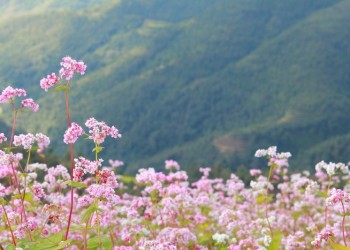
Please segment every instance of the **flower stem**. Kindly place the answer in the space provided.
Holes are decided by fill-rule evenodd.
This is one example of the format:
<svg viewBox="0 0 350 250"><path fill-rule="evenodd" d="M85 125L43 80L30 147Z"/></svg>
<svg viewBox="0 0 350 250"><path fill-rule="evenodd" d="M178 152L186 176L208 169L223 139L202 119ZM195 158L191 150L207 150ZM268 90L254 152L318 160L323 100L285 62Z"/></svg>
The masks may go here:
<svg viewBox="0 0 350 250"><path fill-rule="evenodd" d="M343 214L342 225L342 233L344 245L347 246L345 235L345 212L346 214L345 208L342 200L341 202L343 210Z"/></svg>
<svg viewBox="0 0 350 250"><path fill-rule="evenodd" d="M14 109L13 112L13 121L11 135L9 146L10 150L11 150L14 137L14 134L16 126L17 114L18 110Z"/></svg>
<svg viewBox="0 0 350 250"><path fill-rule="evenodd" d="M268 216L268 199L269 185L272 173L273 168L271 165L269 171L268 175L266 191L265 204L265 215L268 225L270 232L271 238L273 238L273 232Z"/></svg>
<svg viewBox="0 0 350 250"><path fill-rule="evenodd" d="M66 229L65 240L69 239L68 238L68 237L71 221L72 214L73 210L74 200L74 190L72 186L71 185L70 199L71 197L70 201L71 201L69 214L68 218L67 231ZM69 90L65 91L65 100L66 112L66 116L68 127L72 126L71 125L71 121L69 109L69 100L68 91ZM73 144L69 144L70 154L71 171L70 172L71 180L73 180L74 160L74 155ZM67 87L69 87L70 83L70 81L67 82Z"/></svg>
<svg viewBox="0 0 350 250"><path fill-rule="evenodd" d="M2 207L3 208L7 223L9 227L11 233L12 241L14 245L15 246L16 246L16 242L11 226L10 221L9 221L7 213L3 204Z"/></svg>
<svg viewBox="0 0 350 250"><path fill-rule="evenodd" d="M325 202L325 227L327 226L328 210L327 204ZM326 192L327 196L330 188L331 182L331 180L332 176L330 175L328 179L328 183Z"/></svg>

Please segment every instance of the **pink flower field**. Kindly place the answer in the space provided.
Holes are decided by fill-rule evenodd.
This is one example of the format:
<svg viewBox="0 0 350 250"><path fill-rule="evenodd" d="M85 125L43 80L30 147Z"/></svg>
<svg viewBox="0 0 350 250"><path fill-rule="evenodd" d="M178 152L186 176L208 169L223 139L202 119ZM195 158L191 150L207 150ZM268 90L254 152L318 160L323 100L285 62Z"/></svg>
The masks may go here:
<svg viewBox="0 0 350 250"><path fill-rule="evenodd" d="M210 168L200 168L201 178L190 183L186 172L181 170L180 164L170 159L165 161L164 172L156 172L153 168L141 169L135 177L117 175L115 170L124 163L117 160L104 160L99 157L100 151L109 149L102 146L107 136L119 140L122 136L116 127L88 117L85 124L77 124L69 111L69 93L74 90L74 74L84 75L87 68L84 62L67 57L63 57L58 74L52 73L40 81L40 87L47 93L51 87L56 92L64 92L66 113L61 116L67 120L66 132L61 136L70 151L70 164L52 166L31 160L38 154L42 160L51 140L39 131L35 134L16 134L16 124L23 110L37 112L40 106L31 98L26 99L26 90L7 86L0 95L0 103L13 111L12 132L7 136L0 130L0 249L33 249L37 250L58 249L168 250L173 249L185 250L224 249L236 250L251 249L286 249L291 250L319 248L324 249L349 249L350 239L350 191L348 166L343 163L319 162L315 167L314 174L307 172L288 174L288 160L292 155L288 152L278 152L275 146L257 150L255 156L265 158L270 171L265 176L260 169L250 169L251 180L248 186L233 173L229 179L210 178ZM94 159L74 155L74 146L75 141L84 140L93 146Z"/></svg>

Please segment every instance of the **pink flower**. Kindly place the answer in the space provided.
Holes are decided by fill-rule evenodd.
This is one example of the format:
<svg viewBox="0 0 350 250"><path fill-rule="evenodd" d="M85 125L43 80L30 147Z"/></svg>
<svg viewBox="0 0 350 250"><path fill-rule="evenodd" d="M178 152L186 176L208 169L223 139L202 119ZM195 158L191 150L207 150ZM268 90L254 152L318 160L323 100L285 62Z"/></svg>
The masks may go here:
<svg viewBox="0 0 350 250"><path fill-rule="evenodd" d="M10 86L8 86L3 90L1 95L0 96L0 103L5 103L11 100L13 100L14 97L19 96L26 96L26 91L23 89L19 89L17 88L15 89Z"/></svg>
<svg viewBox="0 0 350 250"><path fill-rule="evenodd" d="M22 101L22 108L30 108L33 112L37 112L39 110L39 106L36 102L35 104L34 100L31 98L23 100Z"/></svg>
<svg viewBox="0 0 350 250"><path fill-rule="evenodd" d="M45 193L42 187L38 184L34 184L32 187L33 193L36 197L41 198L45 197Z"/></svg>
<svg viewBox="0 0 350 250"><path fill-rule="evenodd" d="M251 177L252 176L256 176L261 174L263 172L259 169L251 169L250 172Z"/></svg>
<svg viewBox="0 0 350 250"><path fill-rule="evenodd" d="M0 133L0 144L4 142L5 141L7 141L7 139L5 135L3 134L5 133Z"/></svg>
<svg viewBox="0 0 350 250"><path fill-rule="evenodd" d="M82 75L84 75L87 67L82 61L77 62L77 61L68 56L67 56L63 58L60 64L62 67L59 72L61 77L61 78L65 78L68 81L73 77L75 72L79 73Z"/></svg>
<svg viewBox="0 0 350 250"><path fill-rule="evenodd" d="M41 133L37 133L35 137L36 137L36 140L39 148L42 150L45 148L47 148L50 143L50 138L45 135Z"/></svg>
<svg viewBox="0 0 350 250"><path fill-rule="evenodd" d="M104 122L100 122L95 119L96 118L91 118L87 120L85 124L90 130L89 131L89 135L90 133L89 139L93 140L98 145L104 142L104 141L107 136L111 136L113 138L121 138L121 135L118 130L114 126L110 127Z"/></svg>
<svg viewBox="0 0 350 250"><path fill-rule="evenodd" d="M64 143L69 144L75 143L77 141L78 137L84 134L84 130L76 123L72 122L71 126L67 129L64 135Z"/></svg>
<svg viewBox="0 0 350 250"><path fill-rule="evenodd" d="M328 227L326 227L319 233L318 234L315 238L315 240L311 242L311 246L312 245L316 248L320 248L322 244L322 240L323 241L327 242L329 238L333 236L332 229Z"/></svg>
<svg viewBox="0 0 350 250"><path fill-rule="evenodd" d="M81 181L82 179L82 177L84 173L83 169L79 167L75 167L73 171L73 180L76 181Z"/></svg>
<svg viewBox="0 0 350 250"><path fill-rule="evenodd" d="M177 171L181 170L180 169L180 165L178 164L179 163L173 160L166 160L165 163L165 169L169 170L173 169Z"/></svg>
<svg viewBox="0 0 350 250"><path fill-rule="evenodd" d="M41 89L42 87L45 91L45 92L49 91L47 90L52 87L58 83L60 79L55 74L55 73L50 74L52 75L47 75L47 77L42 79L41 79L40 83Z"/></svg>
<svg viewBox="0 0 350 250"><path fill-rule="evenodd" d="M94 198L109 198L115 194L114 189L108 186L104 185L92 184L85 190Z"/></svg>
<svg viewBox="0 0 350 250"><path fill-rule="evenodd" d="M18 135L20 136L16 136L15 134L13 144L18 147L19 146L23 146L24 149L30 149L34 143L35 141L35 136L29 133L25 135L23 134Z"/></svg>
<svg viewBox="0 0 350 250"><path fill-rule="evenodd" d="M117 168L124 165L124 162L117 160L111 160L110 158L109 163L112 167Z"/></svg>
<svg viewBox="0 0 350 250"><path fill-rule="evenodd" d="M86 173L95 174L95 173L102 164L103 160L101 159L100 159L97 161L92 161L88 160L83 157L79 157L78 159L74 159L75 165L76 168L80 168L83 169L84 173Z"/></svg>

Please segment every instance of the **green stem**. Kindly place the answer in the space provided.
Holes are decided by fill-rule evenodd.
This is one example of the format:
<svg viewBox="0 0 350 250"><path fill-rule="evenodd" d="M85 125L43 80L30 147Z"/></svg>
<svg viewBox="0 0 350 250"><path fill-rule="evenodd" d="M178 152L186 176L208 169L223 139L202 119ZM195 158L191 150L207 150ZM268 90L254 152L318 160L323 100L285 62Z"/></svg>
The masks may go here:
<svg viewBox="0 0 350 250"><path fill-rule="evenodd" d="M268 225L270 232L271 238L273 238L273 233L274 235L268 216L268 201L269 185L272 173L273 167L274 166L270 166L269 172L268 175L266 191L265 204L265 215Z"/></svg>
<svg viewBox="0 0 350 250"><path fill-rule="evenodd" d="M325 227L327 226L328 212L328 208L326 202L325 204ZM330 188L332 175L331 174L328 178L328 183L326 193L327 196Z"/></svg>

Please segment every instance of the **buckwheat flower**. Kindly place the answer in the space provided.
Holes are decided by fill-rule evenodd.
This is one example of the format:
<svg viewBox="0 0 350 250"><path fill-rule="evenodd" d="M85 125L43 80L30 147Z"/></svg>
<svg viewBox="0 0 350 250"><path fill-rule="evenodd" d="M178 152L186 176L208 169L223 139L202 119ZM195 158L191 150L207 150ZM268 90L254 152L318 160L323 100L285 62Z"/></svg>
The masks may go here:
<svg viewBox="0 0 350 250"><path fill-rule="evenodd" d="M260 157L265 157L267 154L267 150L263 149L258 149L255 154L255 157L259 158Z"/></svg>
<svg viewBox="0 0 350 250"><path fill-rule="evenodd" d="M199 168L199 171L203 174L202 179L203 177L206 178L208 177L210 172L211 172L211 168L207 168L209 167L205 168Z"/></svg>
<svg viewBox="0 0 350 250"><path fill-rule="evenodd" d="M260 149L256 151L255 156L256 157L274 157L276 156L277 148L276 146L272 146L267 149Z"/></svg>
<svg viewBox="0 0 350 250"><path fill-rule="evenodd" d="M45 135L41 133L37 133L35 136L36 141L37 141L38 146L42 151L45 147L46 149L50 143L50 138Z"/></svg>
<svg viewBox="0 0 350 250"><path fill-rule="evenodd" d="M5 141L7 141L7 139L5 135L3 134L5 133L0 133L0 144L4 142Z"/></svg>
<svg viewBox="0 0 350 250"><path fill-rule="evenodd" d="M102 183L108 185L113 188L116 188L118 185L115 174L109 170L108 169L104 169L102 170L97 172L96 176L100 179Z"/></svg>
<svg viewBox="0 0 350 250"><path fill-rule="evenodd" d="M34 184L31 189L32 189L34 195L39 198L43 198L45 197L45 193L42 187L40 187L42 186L38 184Z"/></svg>
<svg viewBox="0 0 350 250"><path fill-rule="evenodd" d="M113 250L133 250L133 247L129 246L114 246Z"/></svg>
<svg viewBox="0 0 350 250"><path fill-rule="evenodd" d="M22 224L20 224L17 228L17 229L14 233L15 236L19 239L24 239L26 236L26 225Z"/></svg>
<svg viewBox="0 0 350 250"><path fill-rule="evenodd" d="M180 170L180 166L177 161L171 160L166 160L165 163L165 169L170 170L174 169L174 170L178 171Z"/></svg>
<svg viewBox="0 0 350 250"><path fill-rule="evenodd" d="M55 73L50 74L52 75L47 75L47 77L42 79L41 78L40 84L41 88L45 90L45 92L47 92L49 88L50 88L56 85L59 81L60 80L59 77L57 77Z"/></svg>
<svg viewBox="0 0 350 250"><path fill-rule="evenodd" d="M67 56L63 58L60 64L62 67L59 72L61 77L61 78L65 78L68 82L73 77L75 72L80 73L81 75L85 74L85 73L87 66L81 61L77 62L77 61L68 56Z"/></svg>
<svg viewBox="0 0 350 250"><path fill-rule="evenodd" d="M100 159L97 161L92 161L88 160L83 157L79 157L78 159L74 159L75 165L75 167L82 168L85 174L86 173L95 174L95 173L102 164L103 160L101 159Z"/></svg>
<svg viewBox="0 0 350 250"><path fill-rule="evenodd" d="M212 239L218 243L223 244L225 243L229 240L229 236L225 234L223 234L215 233L212 237Z"/></svg>
<svg viewBox="0 0 350 250"><path fill-rule="evenodd" d="M251 169L250 172L251 177L252 176L256 176L261 174L263 172L259 169Z"/></svg>
<svg viewBox="0 0 350 250"><path fill-rule="evenodd" d="M320 188L319 184L315 181L310 181L310 182L307 186L305 190L305 194L310 195L315 195L319 189Z"/></svg>
<svg viewBox="0 0 350 250"><path fill-rule="evenodd" d="M95 143L99 145L104 142L104 141L107 136L111 136L113 138L118 139L116 138L121 138L122 136L119 132L114 126L110 127L104 122L100 122L95 119L96 118L91 118L86 121L85 125L90 129L89 132L89 139L93 140Z"/></svg>
<svg viewBox="0 0 350 250"><path fill-rule="evenodd" d="M319 233L317 235L314 240L314 241L311 242L311 245L316 248L320 248L322 245L323 241L326 242L327 242L329 238L333 236L332 229L328 227L327 227L323 229L321 229L323 230Z"/></svg>
<svg viewBox="0 0 350 250"><path fill-rule="evenodd" d="M19 146L23 146L23 148L28 150L29 149L31 148L35 141L35 136L30 133L26 134L21 134L18 136L15 135L14 138L13 144L18 147Z"/></svg>
<svg viewBox="0 0 350 250"><path fill-rule="evenodd" d="M94 198L108 198L115 194L114 189L110 187L105 185L93 184L86 189L86 191Z"/></svg>
<svg viewBox="0 0 350 250"><path fill-rule="evenodd" d="M148 240L150 241L145 241L143 245L138 249L143 250L175 250L178 248L173 244L175 243L165 242L161 242L158 240Z"/></svg>
<svg viewBox="0 0 350 250"><path fill-rule="evenodd" d="M73 122L72 121L71 125L66 131L64 135L64 143L68 144L72 144L76 142L79 136L83 135L84 133L84 131L77 123Z"/></svg>
<svg viewBox="0 0 350 250"><path fill-rule="evenodd" d="M87 195L84 195L80 197L79 196L78 201L77 208L80 208L88 206L94 201L92 197L91 199L91 197Z"/></svg>
<svg viewBox="0 0 350 250"><path fill-rule="evenodd" d="M33 99L31 98L27 98L29 99L22 100L21 105L22 103L21 107L24 108L30 108L33 112L37 112L39 109L39 104L35 103Z"/></svg>
<svg viewBox="0 0 350 250"><path fill-rule="evenodd" d="M31 163L33 164L29 164L27 167L27 171L30 172L32 172L36 170L40 170L47 171L47 166L46 164L38 163Z"/></svg>
<svg viewBox="0 0 350 250"><path fill-rule="evenodd" d="M0 96L0 103L5 103L9 101L13 100L14 97L19 96L26 96L26 91L23 89L15 88L15 89L10 86L8 86L3 90L1 95Z"/></svg>
<svg viewBox="0 0 350 250"><path fill-rule="evenodd" d="M289 166L288 159L280 159L276 157L271 157L269 160L268 166L269 164L269 166L273 165L277 166L276 165L280 167L287 167Z"/></svg>
<svg viewBox="0 0 350 250"><path fill-rule="evenodd" d="M276 156L277 159L287 159L291 157L293 155L289 152L280 152L282 153L277 153Z"/></svg>
<svg viewBox="0 0 350 250"><path fill-rule="evenodd" d="M26 225L29 230L31 231L35 231L39 226L38 220L32 217L30 218L28 218L27 221Z"/></svg>
<svg viewBox="0 0 350 250"><path fill-rule="evenodd" d="M73 171L73 180L76 181L81 181L82 179L83 174L84 176L84 170L80 167L75 167Z"/></svg>
<svg viewBox="0 0 350 250"><path fill-rule="evenodd" d="M349 173L348 165L347 167L344 163L335 163L331 162L327 163L323 161L317 163L315 167L316 172L320 172L323 170L325 170L329 176L333 176L337 170L340 170L342 173L347 174Z"/></svg>
<svg viewBox="0 0 350 250"><path fill-rule="evenodd" d="M109 163L113 168L117 168L124 165L124 162L123 161L115 160L111 160L110 158Z"/></svg>
<svg viewBox="0 0 350 250"><path fill-rule="evenodd" d="M326 203L329 207L329 205L334 205L341 202L342 203L350 203L350 198L349 194L340 189L336 189L334 188L329 191L329 195L327 199L326 198Z"/></svg>

